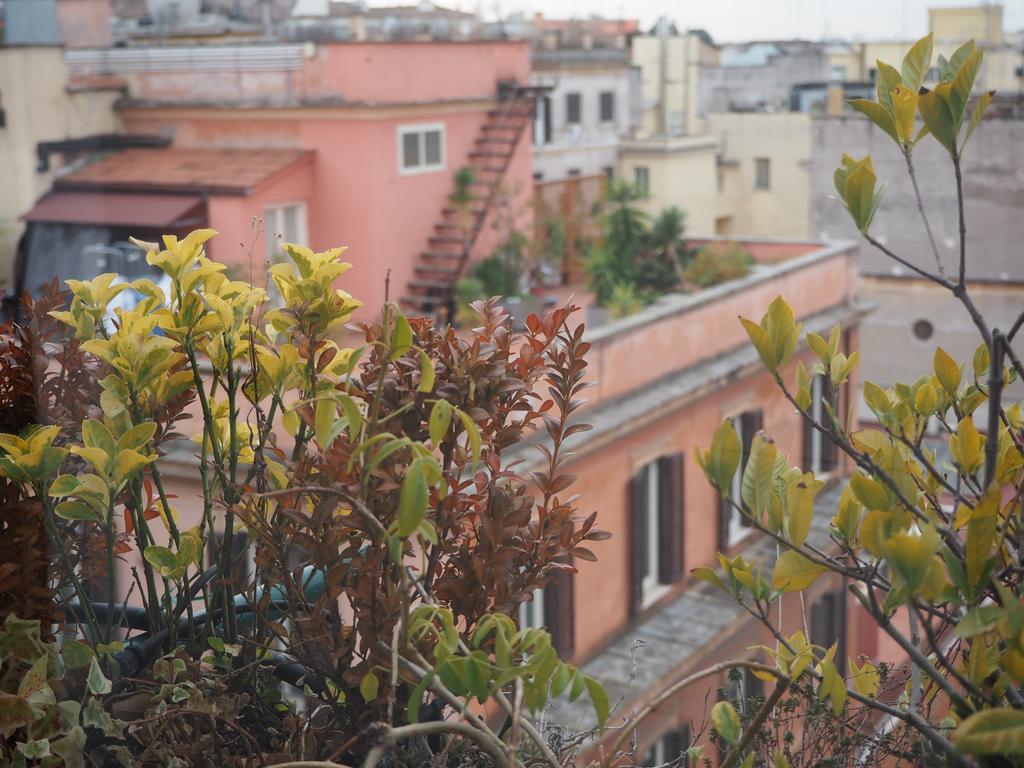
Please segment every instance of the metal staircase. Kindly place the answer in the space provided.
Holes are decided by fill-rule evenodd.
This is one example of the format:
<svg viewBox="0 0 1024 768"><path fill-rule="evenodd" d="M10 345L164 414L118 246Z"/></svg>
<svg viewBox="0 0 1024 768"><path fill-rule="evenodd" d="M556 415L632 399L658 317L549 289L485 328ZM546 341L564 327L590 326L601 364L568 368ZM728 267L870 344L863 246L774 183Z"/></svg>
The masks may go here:
<svg viewBox="0 0 1024 768"><path fill-rule="evenodd" d="M425 251L421 252L405 294L399 299L403 307L414 314L431 315L447 321L451 308L454 286L464 273L508 167L522 137L532 125L536 97L549 89L542 87L510 85L498 91L501 95L499 108L489 111L469 156L473 178L468 205L445 204Z"/></svg>

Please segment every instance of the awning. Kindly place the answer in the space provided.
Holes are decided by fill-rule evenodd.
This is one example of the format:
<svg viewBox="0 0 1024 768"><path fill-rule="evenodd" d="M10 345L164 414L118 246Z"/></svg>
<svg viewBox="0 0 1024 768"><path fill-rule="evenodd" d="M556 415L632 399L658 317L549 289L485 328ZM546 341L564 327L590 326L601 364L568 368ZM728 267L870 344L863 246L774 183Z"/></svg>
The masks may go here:
<svg viewBox="0 0 1024 768"><path fill-rule="evenodd" d="M202 209L203 199L196 195L62 191L53 191L38 201L34 207L22 217L25 221L34 222L120 226L130 226L142 229L171 229L184 226L194 226L206 223Z"/></svg>

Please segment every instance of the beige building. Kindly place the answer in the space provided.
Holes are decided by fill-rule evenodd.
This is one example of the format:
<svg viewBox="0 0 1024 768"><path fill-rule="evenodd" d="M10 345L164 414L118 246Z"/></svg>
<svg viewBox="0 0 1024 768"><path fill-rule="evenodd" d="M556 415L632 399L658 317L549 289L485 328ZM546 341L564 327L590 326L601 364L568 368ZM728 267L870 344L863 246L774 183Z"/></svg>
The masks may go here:
<svg viewBox="0 0 1024 768"><path fill-rule="evenodd" d="M659 24L658 34L637 36L632 39L632 61L641 71L641 86L643 117L640 136L660 136L696 135L703 132L705 127L699 107L699 79L702 68L717 65L719 52L706 34L698 31L691 31L681 35L670 34L663 19Z"/></svg>
<svg viewBox="0 0 1024 768"><path fill-rule="evenodd" d="M89 85L69 83L64 47L58 45L0 45L0 110L4 118L0 126L0 165L5 175L0 188L0 293L12 286L13 263L23 225L20 218L51 185L65 158L61 153L40 153L40 144L116 133L117 118L112 105L120 95L120 89L110 83Z"/></svg>

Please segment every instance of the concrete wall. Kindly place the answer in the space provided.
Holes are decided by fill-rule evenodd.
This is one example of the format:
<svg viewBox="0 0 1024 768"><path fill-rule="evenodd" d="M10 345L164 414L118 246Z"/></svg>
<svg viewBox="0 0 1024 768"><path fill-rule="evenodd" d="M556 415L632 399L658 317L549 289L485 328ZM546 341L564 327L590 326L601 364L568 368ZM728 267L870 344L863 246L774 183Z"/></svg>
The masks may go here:
<svg viewBox="0 0 1024 768"><path fill-rule="evenodd" d="M716 113L708 116L708 131L721 140L724 171L730 178L722 195L732 216L729 232L745 235L801 238L810 236L808 225L810 189L807 167L811 154L811 118L808 114L782 112L778 113ZM769 162L770 186L766 191L756 188L756 158L767 158Z"/></svg>
<svg viewBox="0 0 1024 768"><path fill-rule="evenodd" d="M4 111L7 126L0 130L0 164L5 178L0 187L0 291L12 284L13 259L23 228L20 218L51 185L54 171L60 167L60 157L52 157L51 171L40 174L37 169L37 143L114 132L119 122L112 106L120 95L119 91L69 91L64 55L62 47L28 47L0 47L0 106Z"/></svg>
<svg viewBox="0 0 1024 768"><path fill-rule="evenodd" d="M641 68L642 88L642 102L644 113L642 128L646 135L667 134L671 135L698 134L704 130L699 105L700 81L706 68L717 63L717 50L705 43L696 33L660 38L654 35L635 36L631 43L633 63Z"/></svg>
<svg viewBox="0 0 1024 768"><path fill-rule="evenodd" d="M564 180L572 169L582 176L602 175L607 167L615 169L619 139L630 135L635 116L631 113L631 83L633 76L630 66L624 65L616 67L608 66L535 67L531 79L532 84L552 87L547 95L551 109L551 142L534 144L534 173L541 175L540 181ZM566 123L568 93L579 93L581 100L581 122L572 126ZM614 119L610 122L600 120L600 95L603 91L614 93Z"/></svg>
<svg viewBox="0 0 1024 768"><path fill-rule="evenodd" d="M809 47L800 52L772 57L763 66L722 66L705 68L701 71L700 84L700 110L702 114L730 111L788 111L792 86L799 83L824 81L828 79L828 61L822 49Z"/></svg>

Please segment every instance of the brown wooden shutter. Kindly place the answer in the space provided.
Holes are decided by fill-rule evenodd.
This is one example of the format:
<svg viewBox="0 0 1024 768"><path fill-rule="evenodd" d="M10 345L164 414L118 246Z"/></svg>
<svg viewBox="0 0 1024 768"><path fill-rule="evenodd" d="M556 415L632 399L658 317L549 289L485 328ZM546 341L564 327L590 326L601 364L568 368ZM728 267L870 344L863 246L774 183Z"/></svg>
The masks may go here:
<svg viewBox="0 0 1024 768"><path fill-rule="evenodd" d="M560 570L553 574L545 590L544 597L544 622L552 638L552 643L560 659L565 660L571 657L574 651L574 573Z"/></svg>
<svg viewBox="0 0 1024 768"><path fill-rule="evenodd" d="M637 473L630 482L629 495L629 538L630 614L634 615L640 612L643 601L643 576L646 564L644 549L646 540L646 517L645 512L647 500L646 468Z"/></svg>
<svg viewBox="0 0 1024 768"><path fill-rule="evenodd" d="M802 428L802 462L801 466L804 472L808 472L812 470L813 458L813 428L809 419L801 415L800 417ZM813 388L812 391L812 409L810 412L813 416Z"/></svg>
<svg viewBox="0 0 1024 768"><path fill-rule="evenodd" d="M670 585L682 578L684 564L683 559L684 527L683 476L684 468L683 453L678 453L660 458L657 462L659 486L659 562L659 582Z"/></svg>
<svg viewBox="0 0 1024 768"><path fill-rule="evenodd" d="M665 759L674 765L680 768L684 768L689 765L688 758L678 760L690 746L690 740L689 725L686 724L668 733L663 737L665 741Z"/></svg>

